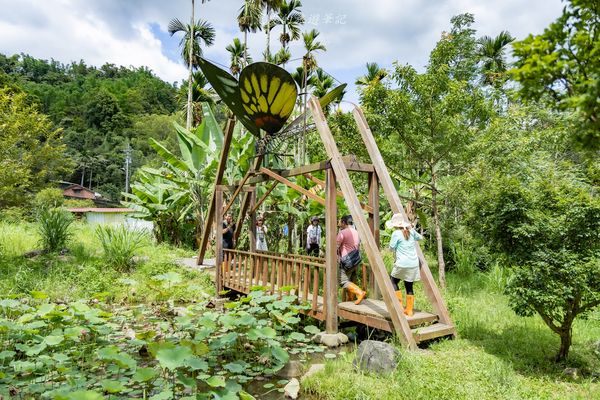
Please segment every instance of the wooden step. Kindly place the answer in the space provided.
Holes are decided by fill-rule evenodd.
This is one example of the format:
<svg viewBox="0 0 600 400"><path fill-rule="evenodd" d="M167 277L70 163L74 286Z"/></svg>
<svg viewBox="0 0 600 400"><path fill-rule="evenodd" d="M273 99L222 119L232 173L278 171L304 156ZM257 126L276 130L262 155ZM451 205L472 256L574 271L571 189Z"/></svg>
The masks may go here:
<svg viewBox="0 0 600 400"><path fill-rule="evenodd" d="M440 323L436 323L428 326L412 329L413 335L417 343L424 341L429 340L436 338L455 334L456 330L454 326Z"/></svg>
<svg viewBox="0 0 600 400"><path fill-rule="evenodd" d="M393 327L390 315L385 304L382 300L371 299L367 298L358 305L355 305L353 301L338 303L338 313L340 317L357 322L366 324L373 327L389 331L393 331ZM415 310L413 317L407 317L408 324L412 327L416 327L425 324L429 324L438 321L438 316L424 311Z"/></svg>

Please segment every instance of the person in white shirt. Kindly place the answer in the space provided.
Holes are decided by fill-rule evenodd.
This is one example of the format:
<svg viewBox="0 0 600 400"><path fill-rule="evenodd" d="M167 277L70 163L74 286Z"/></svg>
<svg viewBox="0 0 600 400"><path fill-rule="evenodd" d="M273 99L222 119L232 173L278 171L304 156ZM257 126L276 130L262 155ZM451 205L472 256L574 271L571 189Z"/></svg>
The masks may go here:
<svg viewBox="0 0 600 400"><path fill-rule="evenodd" d="M268 251L266 239L267 229L264 223L264 219L261 217L256 220L256 251Z"/></svg>
<svg viewBox="0 0 600 400"><path fill-rule="evenodd" d="M320 245L321 239L322 230L319 224L319 218L315 216L311 218L311 223L307 229L307 240L306 244L307 254L317 257L319 256Z"/></svg>

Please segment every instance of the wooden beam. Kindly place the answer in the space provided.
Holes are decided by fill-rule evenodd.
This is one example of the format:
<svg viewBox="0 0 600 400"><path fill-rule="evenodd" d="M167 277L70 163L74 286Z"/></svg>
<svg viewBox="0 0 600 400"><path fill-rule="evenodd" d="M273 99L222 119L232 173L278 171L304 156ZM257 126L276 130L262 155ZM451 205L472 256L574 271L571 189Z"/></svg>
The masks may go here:
<svg viewBox="0 0 600 400"><path fill-rule="evenodd" d="M323 205L326 203L324 199L316 195L296 184L266 168L260 168L260 172L267 175L272 178L289 187L308 197L313 200L318 202Z"/></svg>
<svg viewBox="0 0 600 400"><path fill-rule="evenodd" d="M308 173L304 174L303 174L306 178L312 181L324 189L325 189L325 181L323 181L319 179ZM360 204L362 209L369 213L373 213L373 208L370 206L362 203ZM337 197L338 196L343 198L343 194L340 190L336 190Z"/></svg>
<svg viewBox="0 0 600 400"><path fill-rule="evenodd" d="M256 215L254 211L250 211L249 226L249 239L250 243L249 244L250 252L256 252ZM256 196L256 189L255 186L250 194L250 206L251 210L255 210Z"/></svg>
<svg viewBox="0 0 600 400"><path fill-rule="evenodd" d="M200 241L198 245L199 249L197 260L197 265L201 265L203 263L206 250L215 213L215 188L213 188L213 192L211 195ZM235 124L235 119L231 116L227 122L223 141L222 150L216 174L215 176L214 187L221 184L225 170ZM217 263L217 269L219 266Z"/></svg>
<svg viewBox="0 0 600 400"><path fill-rule="evenodd" d="M380 232L379 225L380 227L379 208L379 188L378 179L376 173L368 173L368 198L369 204L372 208L372 210L369 214L368 223L378 248L381 249L380 236ZM370 269L368 273L370 274L369 279L371 297L377 299L381 299L381 293L374 277L372 269Z"/></svg>
<svg viewBox="0 0 600 400"><path fill-rule="evenodd" d="M411 349L416 349L416 344L401 305L396 297L383 260L374 238L364 217L354 188L344 164L341 160L341 156L322 110L316 97L311 96L309 104L314 120L335 174L361 239L371 267L373 269L378 286L382 289L383 297L385 303L391 316L394 327L401 341Z"/></svg>
<svg viewBox="0 0 600 400"><path fill-rule="evenodd" d="M355 107L353 113L355 120L382 186L385 194L394 213L401 213L404 219L408 220L404 209L385 164L363 112L359 107ZM435 312L438 316L441 323L449 325L453 325L450 316L440 292L433 277L420 247L416 242L416 248L419 259L420 259L422 280L425 292Z"/></svg>
<svg viewBox="0 0 600 400"><path fill-rule="evenodd" d="M255 171L249 170L238 185L231 198L229 202L223 211L223 214L226 214L232 206L233 205L235 200L244 187L244 185L249 178L251 176L255 173L253 172Z"/></svg>
<svg viewBox="0 0 600 400"><path fill-rule="evenodd" d="M306 173L321 171L330 168L330 165L328 161L323 161L319 162L298 167L287 170L278 170L272 169L277 173L282 176L287 178L305 174ZM269 178L263 175L259 175L249 180L248 183L251 184L261 183L269 180Z"/></svg>
<svg viewBox="0 0 600 400"><path fill-rule="evenodd" d="M338 276L337 249L337 199L335 175L332 169L328 169L326 176L326 201L325 212L326 224L325 228L326 244L326 271L324 291L326 328L326 333L330 334L334 334L338 332Z"/></svg>
<svg viewBox="0 0 600 400"><path fill-rule="evenodd" d="M236 222L236 229L234 233L234 243L237 243L242 228L243 222L247 212L250 205L250 201L251 195L249 192L246 192L240 208L238 218ZM264 156L263 154L260 154L254 158L254 163L250 169L250 171L257 171L260 167L262 163ZM255 185L249 182L250 186L254 186Z"/></svg>
<svg viewBox="0 0 600 400"><path fill-rule="evenodd" d="M218 297L223 288L222 276L223 268L223 250L222 246L223 240L223 215L222 211L223 203L223 193L219 185L216 185L214 193L215 195L215 205L216 211L214 214L214 220L216 232L215 233L215 273L216 293Z"/></svg>
<svg viewBox="0 0 600 400"><path fill-rule="evenodd" d="M271 192L275 189L279 182L275 181L276 182L273 182L271 186L265 193L256 203L254 206L250 211L251 214L255 213L256 211L260 206L266 199Z"/></svg>

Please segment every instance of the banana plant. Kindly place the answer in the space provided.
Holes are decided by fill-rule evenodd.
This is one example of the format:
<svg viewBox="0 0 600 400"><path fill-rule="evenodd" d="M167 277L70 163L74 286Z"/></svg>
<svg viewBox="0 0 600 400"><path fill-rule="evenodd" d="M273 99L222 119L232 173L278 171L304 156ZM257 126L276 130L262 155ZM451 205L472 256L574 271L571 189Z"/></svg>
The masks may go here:
<svg viewBox="0 0 600 400"><path fill-rule="evenodd" d="M131 187L131 193L123 195L128 199L123 203L137 212L139 217L154 222L156 239L160 241L167 241L177 245L185 243L193 244L192 238L202 224L217 168L224 135L208 104L203 104L203 122L191 132L175 123L180 155L173 153L156 140L151 139L151 146L163 158L163 165L160 169L145 167L140 169L137 180ZM236 125L227 162L225 178L230 183L241 178L247 170L254 155L254 139L252 135L243 133L240 126Z"/></svg>

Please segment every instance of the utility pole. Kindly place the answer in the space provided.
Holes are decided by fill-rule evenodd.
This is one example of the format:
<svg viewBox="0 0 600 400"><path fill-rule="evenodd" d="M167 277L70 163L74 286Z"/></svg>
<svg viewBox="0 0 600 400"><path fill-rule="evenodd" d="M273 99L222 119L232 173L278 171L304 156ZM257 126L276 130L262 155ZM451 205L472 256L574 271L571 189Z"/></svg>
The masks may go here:
<svg viewBox="0 0 600 400"><path fill-rule="evenodd" d="M125 155L125 193L129 193L129 170L132 160L131 153L132 155L132 150L129 144L127 142L127 146L125 150L124 149Z"/></svg>

